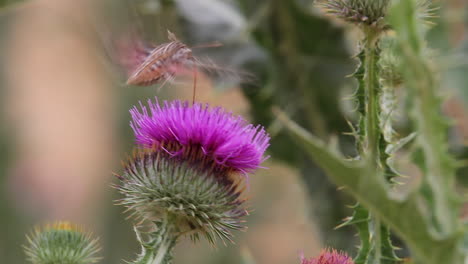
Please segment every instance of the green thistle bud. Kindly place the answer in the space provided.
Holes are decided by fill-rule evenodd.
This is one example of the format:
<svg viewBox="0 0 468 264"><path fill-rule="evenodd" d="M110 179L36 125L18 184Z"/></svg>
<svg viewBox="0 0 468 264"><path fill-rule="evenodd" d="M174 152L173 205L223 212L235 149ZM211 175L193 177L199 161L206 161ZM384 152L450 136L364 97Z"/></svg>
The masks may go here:
<svg viewBox="0 0 468 264"><path fill-rule="evenodd" d="M391 0L319 0L318 5L327 13L343 20L347 22L368 27L383 29L387 26L383 21L387 13L390 1Z"/></svg>
<svg viewBox="0 0 468 264"><path fill-rule="evenodd" d="M121 177L122 183L118 188L125 197L119 203L125 206L137 217L149 221L158 223L163 219L170 219L173 226L171 233L174 238L184 234L188 235L195 241L199 239L201 234L213 243L217 238L230 241L232 236L230 230L238 230L243 229L241 217L248 213L241 206L244 200L240 199L241 190L239 184L230 179L231 177L224 172L211 169L206 167L207 164L201 164L174 158L165 152L150 150L138 150L124 166L124 172Z"/></svg>
<svg viewBox="0 0 468 264"><path fill-rule="evenodd" d="M390 28L389 24L385 21L391 2L391 0L317 0L318 6L324 10L324 12L332 16L353 24L379 31L383 31ZM418 18L426 24L431 25L430 19L435 17L436 8L434 8L430 0L417 0L417 10Z"/></svg>
<svg viewBox="0 0 468 264"><path fill-rule="evenodd" d="M93 239L89 233L84 232L78 227L67 222L57 222L55 223L36 228L31 235L27 236L28 245L24 247L28 260L34 264L87 264L96 262L100 259L94 256L99 250L97 239Z"/></svg>

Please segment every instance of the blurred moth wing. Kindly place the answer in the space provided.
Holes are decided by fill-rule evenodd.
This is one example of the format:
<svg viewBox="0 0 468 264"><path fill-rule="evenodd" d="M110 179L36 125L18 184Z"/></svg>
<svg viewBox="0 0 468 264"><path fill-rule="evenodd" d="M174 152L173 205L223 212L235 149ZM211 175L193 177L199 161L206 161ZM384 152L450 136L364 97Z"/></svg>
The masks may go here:
<svg viewBox="0 0 468 264"><path fill-rule="evenodd" d="M121 65L126 69L128 77L126 83L127 85L144 86L150 86L156 84L161 88L168 82L172 83L178 76L190 76L193 83L193 95L192 100L194 103L196 94L198 73L200 71L217 82L220 80L230 84L237 84L248 79L254 79L250 75L227 68L218 65L208 58L199 58L194 56L191 48L177 39L177 37L172 32L168 31L168 38L170 42L165 43L155 46L146 45L140 41L136 41L134 47L126 48L121 56ZM194 48L217 47L221 46L220 42L215 42L194 47Z"/></svg>
<svg viewBox="0 0 468 264"><path fill-rule="evenodd" d="M137 59L135 61L140 63L134 70L130 70L129 76L127 80L127 84L142 86L148 86L162 81L166 81L174 79L176 74L181 71L185 67L195 61L191 49L181 42L177 40L173 33L169 32L168 36L171 42L162 44L157 46L148 53L145 58L141 60Z"/></svg>

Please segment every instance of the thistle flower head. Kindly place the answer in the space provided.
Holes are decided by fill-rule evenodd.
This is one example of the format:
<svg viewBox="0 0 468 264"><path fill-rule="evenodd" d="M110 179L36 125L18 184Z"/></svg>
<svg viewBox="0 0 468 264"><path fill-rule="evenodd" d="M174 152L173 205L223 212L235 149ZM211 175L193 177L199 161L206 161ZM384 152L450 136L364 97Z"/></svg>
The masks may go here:
<svg viewBox="0 0 468 264"><path fill-rule="evenodd" d="M131 124L140 148L128 160L124 166L124 172L121 177L122 183L118 188L125 197L120 201L136 216L155 223L169 219L173 226L172 231L174 237L187 233L194 241L204 235L211 243L220 237L223 241L232 239L231 231L243 229L242 217L247 214L241 194L244 188L242 177L237 177L238 172L248 173L259 167L261 162L265 159L264 154L269 142L269 137L263 128L247 124L242 118L234 116L221 108L209 108L208 105L183 103L179 101L165 102L162 106L149 100L149 110L141 104L141 111L136 107L131 110L133 120Z"/></svg>
<svg viewBox="0 0 468 264"><path fill-rule="evenodd" d="M35 264L54 264L58 263L77 264L85 264L94 263L100 259L94 256L99 250L97 239L93 239L89 233L84 232L78 227L67 222L57 222L55 223L36 228L34 232L29 236L27 236L28 244L25 248L25 252L29 260Z"/></svg>
<svg viewBox="0 0 468 264"><path fill-rule="evenodd" d="M237 117L219 107L211 109L206 105L195 103L191 105L187 102L176 101L170 103L165 101L162 107L148 99L148 109L141 104L141 111L135 106L131 111L133 121L131 125L135 133L137 143L144 147L152 147L156 145L167 151L170 155L185 158L196 156L200 159L206 160L210 165L222 170L237 172L248 173L258 168L261 162L265 159L264 153L269 144L269 136L262 127L249 124L241 117Z"/></svg>
<svg viewBox="0 0 468 264"><path fill-rule="evenodd" d="M375 27L383 27L382 22L387 13L390 0L319 0L318 2L319 6L323 8L325 12L338 18L342 19L347 22L360 25Z"/></svg>
<svg viewBox="0 0 468 264"><path fill-rule="evenodd" d="M375 30L385 30L391 28L385 20L390 8L391 0L318 0L318 6L323 9L325 13L353 24L372 28ZM417 0L418 17L426 24L431 25L430 19L434 18L436 9L432 4L432 1L428 0Z"/></svg>
<svg viewBox="0 0 468 264"><path fill-rule="evenodd" d="M314 258L309 259L305 259L303 256L301 259L301 264L354 264L353 260L348 256L345 253L339 252L335 250L330 250L326 249L321 252L319 256Z"/></svg>

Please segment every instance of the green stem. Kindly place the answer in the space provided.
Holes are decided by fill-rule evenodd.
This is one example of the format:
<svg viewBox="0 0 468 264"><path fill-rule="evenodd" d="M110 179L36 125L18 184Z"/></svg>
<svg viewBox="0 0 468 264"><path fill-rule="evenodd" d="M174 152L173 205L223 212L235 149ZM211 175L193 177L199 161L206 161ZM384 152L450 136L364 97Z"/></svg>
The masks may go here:
<svg viewBox="0 0 468 264"><path fill-rule="evenodd" d="M364 79L365 87L366 109L365 121L366 141L367 153L361 153L366 154L367 158L371 159L376 167L380 167L379 150L379 135L380 137L379 119L378 76L377 62L378 58L378 51L376 45L377 45L378 35L372 31L368 30L364 48L365 50L365 74Z"/></svg>
<svg viewBox="0 0 468 264"><path fill-rule="evenodd" d="M379 117L381 113L380 97L381 95L380 90L378 61L380 57L380 50L378 46L379 34L380 33L371 28L365 29L366 38L364 44L364 74L363 79L365 99L364 124L364 137L364 148L361 149L361 155L376 172L375 178L385 174L385 160L383 163L381 159L385 156L385 152L380 152L386 148L381 148L381 139L382 135ZM372 214L369 214L367 229L372 234L370 243L372 250L368 252L368 258L364 263L380 264L383 263L395 263L397 259L393 252L393 246L391 245L389 232L383 233L381 229L387 229L380 219Z"/></svg>
<svg viewBox="0 0 468 264"><path fill-rule="evenodd" d="M170 251L171 247L171 243L162 243L158 248L155 253L155 256L153 262L152 260L152 264L159 264L163 263L164 260Z"/></svg>
<svg viewBox="0 0 468 264"><path fill-rule="evenodd" d="M381 232L382 225L379 219L374 217L372 217L374 233L375 239L374 238L375 244L374 243L375 250L374 264L379 264L381 263L382 255L382 240L383 238Z"/></svg>
<svg viewBox="0 0 468 264"><path fill-rule="evenodd" d="M154 223L157 230L153 232L149 233L149 241L147 242L143 241L140 234L138 230L135 229L137 236L138 240L142 247L142 252L139 257L133 264L168 264L172 263L172 250L176 244L178 238L176 228L173 223L167 215L162 221Z"/></svg>

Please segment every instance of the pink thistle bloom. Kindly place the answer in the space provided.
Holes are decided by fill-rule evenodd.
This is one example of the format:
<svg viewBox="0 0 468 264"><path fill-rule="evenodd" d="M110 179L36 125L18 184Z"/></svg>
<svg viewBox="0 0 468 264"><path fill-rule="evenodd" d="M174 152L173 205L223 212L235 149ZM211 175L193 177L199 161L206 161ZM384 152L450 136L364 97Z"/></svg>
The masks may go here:
<svg viewBox="0 0 468 264"><path fill-rule="evenodd" d="M345 253L336 251L337 250L330 250L324 249L326 250L322 250L322 251L318 257L309 259L305 259L302 255L301 260L301 264L354 264L353 260Z"/></svg>
<svg viewBox="0 0 468 264"><path fill-rule="evenodd" d="M187 102L176 101L170 102L165 101L161 107L156 97L155 103L148 99L148 108L140 102L140 108L134 107L130 111L133 120L130 124L134 131L137 144L145 148L154 147L160 147L172 156L187 159L199 161L217 170L239 172L246 174L255 171L266 158L264 153L269 145L270 137L262 126L255 126L246 122L242 117L236 116L220 107L210 108L208 104L195 103L191 105Z"/></svg>

